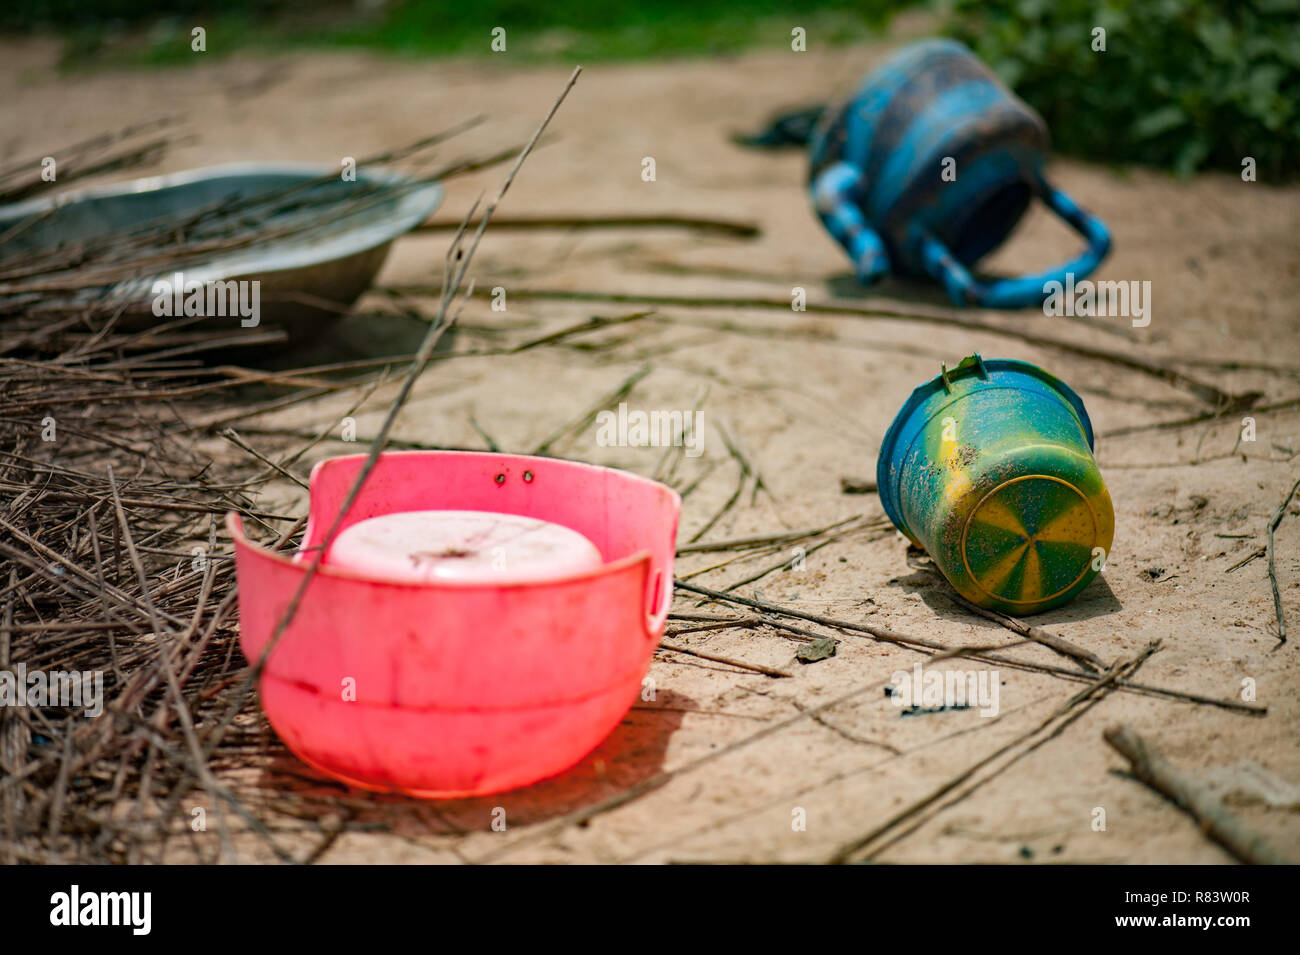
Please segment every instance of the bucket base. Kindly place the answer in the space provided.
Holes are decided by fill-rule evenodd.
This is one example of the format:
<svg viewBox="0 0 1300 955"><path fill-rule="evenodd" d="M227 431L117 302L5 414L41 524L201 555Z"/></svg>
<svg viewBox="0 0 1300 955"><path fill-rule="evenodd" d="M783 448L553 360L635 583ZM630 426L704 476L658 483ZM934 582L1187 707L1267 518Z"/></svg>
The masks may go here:
<svg viewBox="0 0 1300 955"><path fill-rule="evenodd" d="M1093 501L1073 484L1052 475L1028 474L1008 480L991 489L971 511L964 526L961 543L961 555L969 584L979 592L970 598L981 604L1015 614L1033 613L1069 599L1099 566L1098 555L1104 562L1105 547L1109 545L1109 500Z"/></svg>

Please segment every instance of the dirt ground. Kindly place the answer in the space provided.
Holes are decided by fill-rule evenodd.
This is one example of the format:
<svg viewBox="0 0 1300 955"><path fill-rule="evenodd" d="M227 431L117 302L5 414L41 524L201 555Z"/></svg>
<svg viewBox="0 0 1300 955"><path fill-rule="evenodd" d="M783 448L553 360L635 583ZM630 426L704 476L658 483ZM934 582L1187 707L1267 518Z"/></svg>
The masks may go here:
<svg viewBox="0 0 1300 955"><path fill-rule="evenodd" d="M1280 648L1265 559L1233 567L1265 543L1266 524L1300 473L1300 189L1212 174L1178 182L1158 173L1055 160L1051 177L1112 227L1116 246L1096 278L1151 281L1151 324L953 310L932 289L893 281L863 294L848 279L848 263L809 211L802 154L744 151L729 140L781 106L822 99L879 60L890 44L822 52L763 52L721 60L588 67L553 124L554 139L530 159L501 210L502 215L679 215L751 221L763 230L753 240L680 228L489 230L474 268L478 289L453 343L457 351L519 343L589 318L656 309L645 319L518 355L456 358L431 365L398 423L399 440L482 449L486 432L505 451L530 451L648 365L626 400L632 409L702 409L705 453L682 461L673 480L686 496L680 541L690 540L736 491L740 466L721 436L724 429L763 479L709 530L709 540L820 526L881 511L877 496L843 494L841 477L873 478L880 438L911 389L972 352L1039 362L1083 394L1098 434L1097 454L1117 511L1115 544L1104 573L1075 603L1032 619L1110 662L1162 641L1135 679L1213 698L1240 699L1249 680L1266 717L1132 692L1114 692L1034 749L1014 748L979 771L914 832L902 825L871 855L877 862L1231 862L1188 817L1130 776L1100 734L1121 720L1157 744L1180 769L1229 789L1230 806L1295 860L1300 847L1300 498L1277 531L1276 575L1293 638ZM489 798L433 803L341 791L289 756L267 730L265 757L224 777L245 795L314 787L337 834L321 847L319 862L533 862L820 861L1035 727L1081 688L1041 673L1000 669L1000 716L983 719L974 708L907 717L882 692L891 675L924 659L919 653L842 632L836 656L804 666L793 659L799 644L767 629L694 632L671 638L687 647L791 672L786 680L664 651L650 670L657 690L579 767L533 788ZM158 114L179 114L198 139L167 154L165 170L252 158L314 161L332 167L482 112L490 120L464 142L484 152L527 136L561 87L568 68L516 68L508 61L398 63L352 54L227 59L182 70L59 76L52 47L5 45L0 85L6 148L26 156ZM947 585L919 569L899 534L870 525L808 555L801 569L776 570L739 593L958 646L1012 643L1016 635L955 605ZM1079 240L1040 209L986 265L1010 274L1070 258ZM292 444L278 430L314 432L344 414L356 391L263 416L243 434L268 454ZM450 233L432 231L401 240L379 279L387 287L436 285ZM654 475L662 449L601 447L589 426L566 435L550 453ZM529 298L537 290L735 300L790 300L794 286L806 288L810 309ZM439 219L457 218L504 174L500 168L453 182ZM1253 412L1213 413L1187 377L1234 395L1260 391ZM770 554L702 573L691 581L720 589L782 559ZM361 353L391 335L374 316L345 324L341 346ZM373 434L395 390L381 387L357 416L359 438ZM817 313L827 303L916 313L916 319ZM301 855L320 838L276 821L282 844ZM270 491L267 503L302 510L303 496L287 483ZM272 859L263 842L246 833L238 841L241 860ZM726 559L726 553L682 556L679 577ZM1044 664L1070 663L1032 644L1004 652ZM674 611L728 613L678 592ZM864 691L812 718L799 714L857 689ZM326 441L305 464L358 446ZM361 311L392 308L389 294L364 298ZM506 289L507 311L492 311L487 289ZM1255 418L1255 441L1240 440L1245 415ZM642 181L645 156L655 158L656 180ZM506 831L492 829L494 808L505 809Z"/></svg>

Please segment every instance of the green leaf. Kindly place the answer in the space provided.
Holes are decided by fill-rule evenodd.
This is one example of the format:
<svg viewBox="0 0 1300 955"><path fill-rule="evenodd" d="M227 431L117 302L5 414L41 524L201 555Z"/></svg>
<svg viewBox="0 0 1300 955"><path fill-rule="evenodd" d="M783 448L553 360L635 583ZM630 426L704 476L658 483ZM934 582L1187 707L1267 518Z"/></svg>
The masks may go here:
<svg viewBox="0 0 1300 955"><path fill-rule="evenodd" d="M1185 142L1175 157L1174 164L1175 172L1181 175L1189 175L1197 170L1204 161L1209 152L1209 144L1203 139L1198 138Z"/></svg>
<svg viewBox="0 0 1300 955"><path fill-rule="evenodd" d="M1132 125L1131 130L1133 136L1140 140L1153 138L1169 131L1187 122L1187 116L1180 106L1170 104L1153 111L1141 117Z"/></svg>

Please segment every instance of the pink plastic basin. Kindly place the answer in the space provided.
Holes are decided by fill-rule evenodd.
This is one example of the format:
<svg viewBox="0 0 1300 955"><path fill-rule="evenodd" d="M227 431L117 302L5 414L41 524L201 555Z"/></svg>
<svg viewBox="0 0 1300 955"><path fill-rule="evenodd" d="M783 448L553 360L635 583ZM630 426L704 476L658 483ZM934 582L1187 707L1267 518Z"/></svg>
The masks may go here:
<svg viewBox="0 0 1300 955"><path fill-rule="evenodd" d="M548 458L469 452L393 452L382 455L341 527L383 514L423 510L477 510L524 515L567 526L587 537L602 552L603 566L576 575L529 583L401 582L321 565L293 620L272 652L259 683L262 704L273 727L300 758L336 778L363 788L441 798L495 793L533 783L575 765L614 729L634 702L668 616L680 497L666 486L625 472ZM234 541L241 616L241 646L248 661L258 661L366 457L360 454L320 462L310 476L309 522L298 554L276 553L247 539L237 513L226 517Z"/></svg>

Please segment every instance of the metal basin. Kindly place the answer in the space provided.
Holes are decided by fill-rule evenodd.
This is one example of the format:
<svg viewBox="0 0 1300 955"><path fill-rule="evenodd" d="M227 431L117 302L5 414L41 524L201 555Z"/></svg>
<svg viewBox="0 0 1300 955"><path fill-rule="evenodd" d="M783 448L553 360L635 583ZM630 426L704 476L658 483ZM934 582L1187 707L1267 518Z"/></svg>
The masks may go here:
<svg viewBox="0 0 1300 955"><path fill-rule="evenodd" d="M356 182L343 182L335 169L303 164L258 162L229 164L99 186L0 207L0 235L31 218L0 246L0 259L23 255L186 224L190 239L210 237L217 241L273 231L246 245L206 252L157 272L85 292L86 298L123 306L136 323L159 320L152 312L155 282L172 280L176 271L182 271L186 282L260 281L260 321L286 326L292 338L299 338L344 314L382 267L392 241L424 220L442 200L443 187L383 172L359 170ZM236 325L238 318L213 318Z"/></svg>

